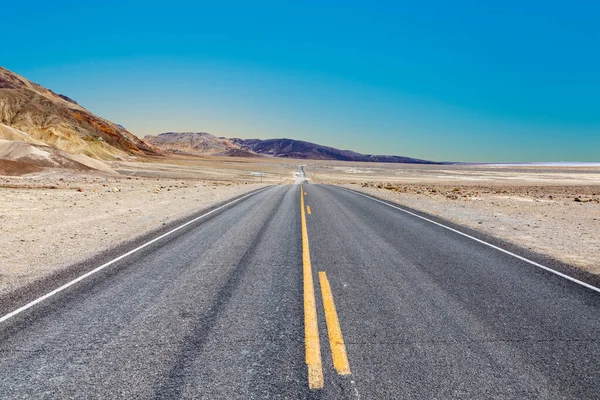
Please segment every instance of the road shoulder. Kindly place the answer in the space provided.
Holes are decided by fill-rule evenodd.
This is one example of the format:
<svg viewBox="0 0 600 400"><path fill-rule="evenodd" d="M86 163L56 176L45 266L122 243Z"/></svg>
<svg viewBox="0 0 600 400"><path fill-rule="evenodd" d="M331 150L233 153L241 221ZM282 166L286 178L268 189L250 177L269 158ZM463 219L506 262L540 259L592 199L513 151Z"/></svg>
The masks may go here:
<svg viewBox="0 0 600 400"><path fill-rule="evenodd" d="M57 244L57 234L51 224L45 227L44 233L52 239L36 247L31 247L27 250L29 257L35 257L36 262L31 266L17 258L18 254L6 258L7 262L2 268L2 289L0 293L0 315L3 315L24 304L117 257L191 220L238 199L261 190L270 185L240 185L232 190L216 192L220 189L211 189L211 195L199 202L203 206L198 206L192 198L185 202L175 202L175 210L165 210L161 203L144 208L144 215L132 215L130 220L117 213L106 219L107 224L114 223L115 218L120 226L116 235L110 240L99 240L92 246L80 244L66 244L57 250L65 254L64 259L58 262L43 264L44 258L38 254L52 251L51 246ZM86 227L86 219L82 214L79 219L70 220L71 228L79 232L83 232L92 227ZM135 223L135 219L150 217L152 213L161 213L159 217L142 226ZM25 229L30 220L15 221ZM143 193L139 193L139 203L144 201ZM100 232L102 232L102 226L96 225ZM105 210L98 210L99 214ZM208 217L213 217L216 213Z"/></svg>
<svg viewBox="0 0 600 400"><path fill-rule="evenodd" d="M452 217L452 207L442 207L438 208L424 206L424 202L420 202L417 198L401 201L391 193L377 189L356 187L358 185L338 185L338 187L361 194L365 195L400 208L464 233L473 237L521 256L559 272L600 288L600 275L594 273L582 266L566 261L549 252L544 252L537 248L532 248L526 243L519 243L509 236L499 235L497 230L482 230L479 224L468 223L468 219Z"/></svg>

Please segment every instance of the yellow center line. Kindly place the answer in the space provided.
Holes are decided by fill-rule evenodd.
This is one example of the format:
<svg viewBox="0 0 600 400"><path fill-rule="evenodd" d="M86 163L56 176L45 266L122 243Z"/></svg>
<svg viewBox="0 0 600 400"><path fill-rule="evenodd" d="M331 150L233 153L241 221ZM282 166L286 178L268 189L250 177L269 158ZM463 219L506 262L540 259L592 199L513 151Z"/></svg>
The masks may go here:
<svg viewBox="0 0 600 400"><path fill-rule="evenodd" d="M310 206L306 205L308 206L306 206L308 215L311 215L311 211Z"/></svg>
<svg viewBox="0 0 600 400"><path fill-rule="evenodd" d="M320 271L319 276L327 327L333 362L334 366L339 375L347 375L351 374L344 341L330 286L325 272Z"/></svg>
<svg viewBox="0 0 600 400"><path fill-rule="evenodd" d="M304 191L301 185L300 190L301 214L302 236L303 262L304 298L304 311L306 363L308 368L308 382L310 390L323 388L324 383L318 326L317 321L317 314L311 263L306 220L304 198Z"/></svg>

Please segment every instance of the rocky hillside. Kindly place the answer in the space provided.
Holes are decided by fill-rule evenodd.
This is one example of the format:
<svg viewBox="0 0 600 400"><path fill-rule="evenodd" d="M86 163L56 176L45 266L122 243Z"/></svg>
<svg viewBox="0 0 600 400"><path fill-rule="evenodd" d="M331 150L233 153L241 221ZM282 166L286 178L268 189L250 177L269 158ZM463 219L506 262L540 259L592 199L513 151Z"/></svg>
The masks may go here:
<svg viewBox="0 0 600 400"><path fill-rule="evenodd" d="M166 132L156 136L148 135L144 137L145 141L165 151L172 153L177 153L199 155L239 156L257 156L259 155L251 151L245 150L239 145L226 138L220 138L208 133L184 132Z"/></svg>
<svg viewBox="0 0 600 400"><path fill-rule="evenodd" d="M157 136L147 135L144 140L162 150L173 153L181 153L201 155L255 156L265 156L300 159L329 160L368 162L401 163L434 164L435 162L407 157L395 156L362 154L348 150L342 150L304 141L289 139L246 139L217 137L208 133L176 132L166 132Z"/></svg>
<svg viewBox="0 0 600 400"><path fill-rule="evenodd" d="M72 154L46 145L29 143L21 141L8 140L0 139L0 175L13 175L17 176L41 171L47 168L58 169L67 169L71 171L80 171L99 170L108 173L115 173L109 166L102 161L92 158L82 154Z"/></svg>
<svg viewBox="0 0 600 400"><path fill-rule="evenodd" d="M151 155L160 154L159 150L141 140L120 126L93 114L65 95L57 94L6 69L0 67L0 139L24 141L38 145L43 144L73 154L81 154L95 158L108 159L122 158L133 155Z"/></svg>
<svg viewBox="0 0 600 400"><path fill-rule="evenodd" d="M234 143L238 144L243 149L260 154L271 155L275 157L280 157L302 159L331 160L367 162L402 163L432 164L435 162L400 156L374 155L363 154L347 150L342 150L335 148L298 140L288 139L269 139L265 140L257 139L243 139L235 138L230 140Z"/></svg>

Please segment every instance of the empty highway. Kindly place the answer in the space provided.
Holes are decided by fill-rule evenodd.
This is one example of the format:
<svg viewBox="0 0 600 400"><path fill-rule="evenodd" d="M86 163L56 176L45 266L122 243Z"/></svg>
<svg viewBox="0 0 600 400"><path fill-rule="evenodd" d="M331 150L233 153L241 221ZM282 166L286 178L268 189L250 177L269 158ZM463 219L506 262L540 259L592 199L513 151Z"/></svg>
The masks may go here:
<svg viewBox="0 0 600 400"><path fill-rule="evenodd" d="M187 225L158 236L150 243L135 246L95 265L103 267L27 307L5 316L0 324L0 399L42 398L151 399L542 399L600 399L600 292L487 244L374 199L334 186L309 184L268 187L204 215L193 216Z"/></svg>

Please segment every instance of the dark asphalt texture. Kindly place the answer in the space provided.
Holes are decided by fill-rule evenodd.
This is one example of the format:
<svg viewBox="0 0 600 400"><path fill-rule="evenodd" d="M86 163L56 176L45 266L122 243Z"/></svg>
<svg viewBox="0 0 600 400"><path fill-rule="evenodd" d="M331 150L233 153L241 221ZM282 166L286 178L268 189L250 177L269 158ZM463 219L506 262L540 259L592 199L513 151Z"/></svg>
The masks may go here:
<svg viewBox="0 0 600 400"><path fill-rule="evenodd" d="M302 253L299 185L273 186L168 236L0 325L0 399L117 399L280 399L600 399L600 294L465 237L342 188L324 185L304 185L311 214L307 218L325 381L324 390L308 391L304 344ZM330 281L352 373L345 377L336 374L332 364L317 272L325 271Z"/></svg>

